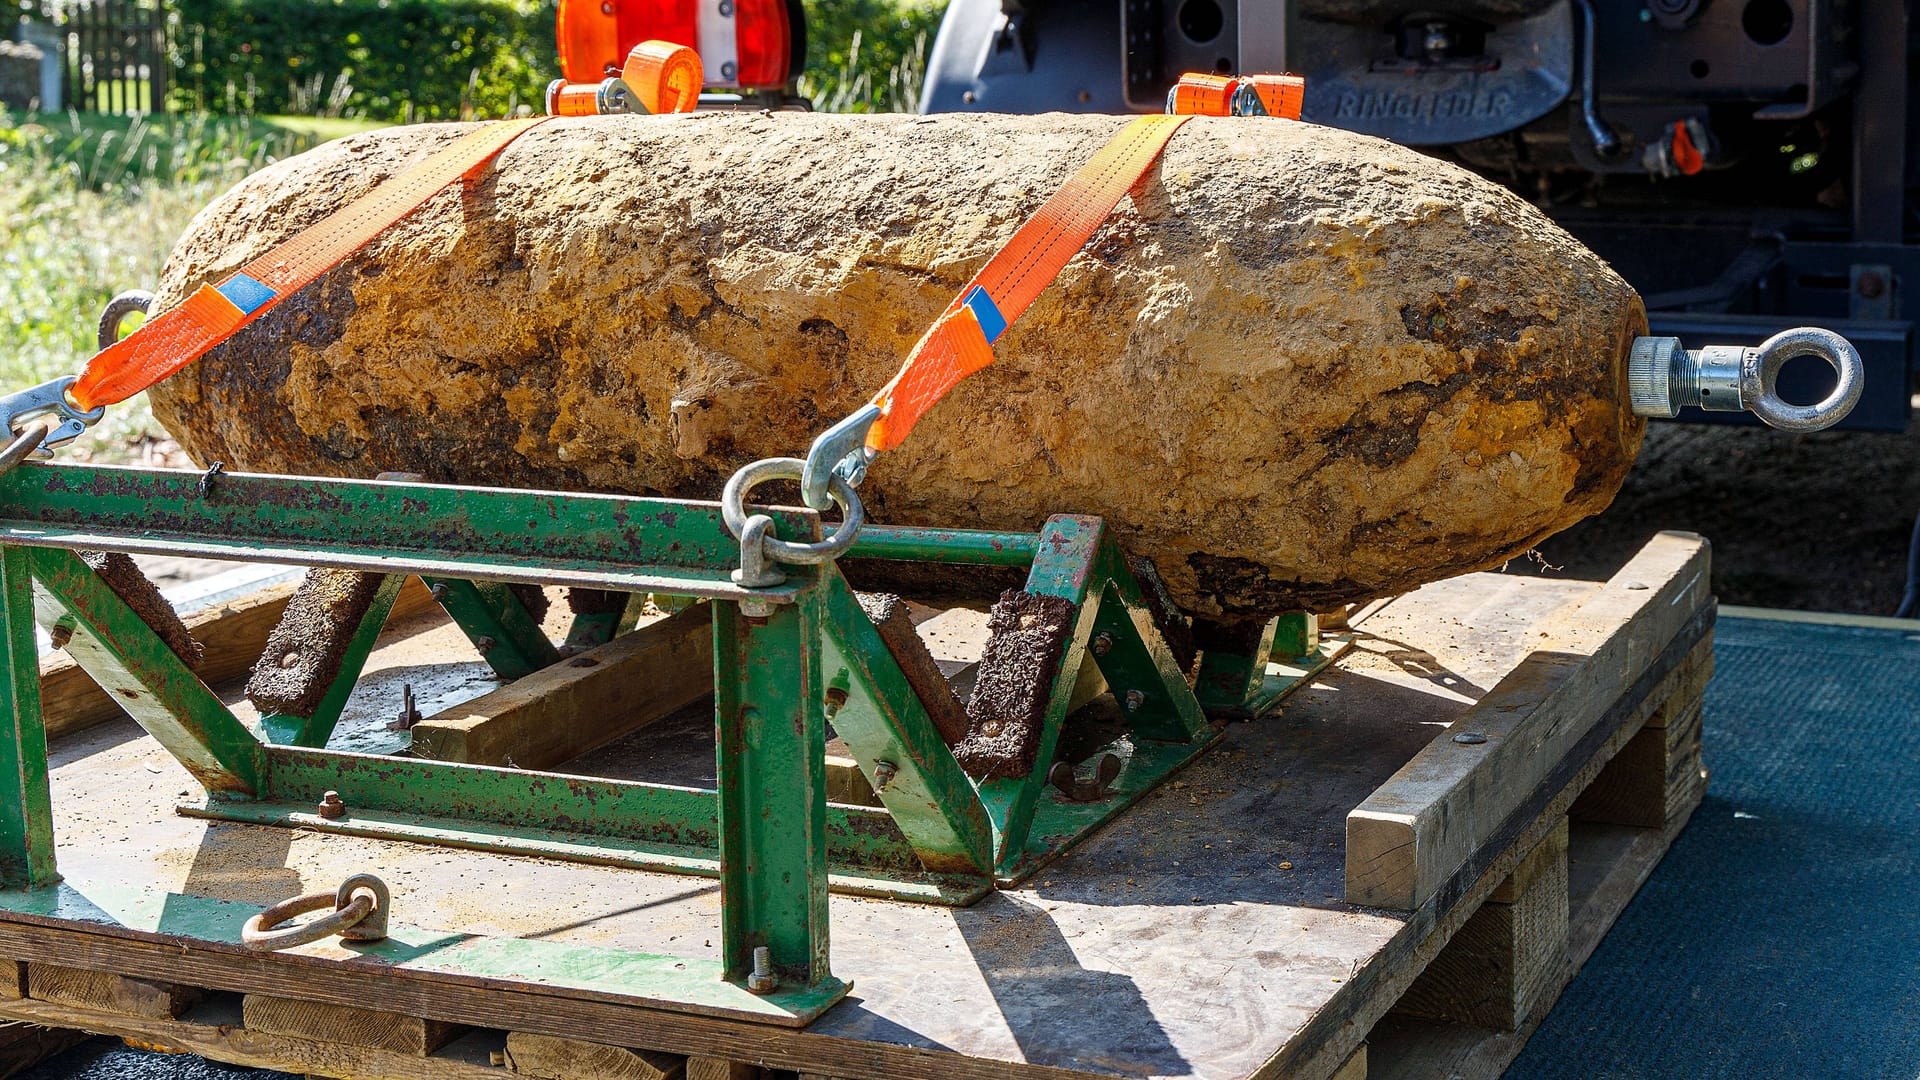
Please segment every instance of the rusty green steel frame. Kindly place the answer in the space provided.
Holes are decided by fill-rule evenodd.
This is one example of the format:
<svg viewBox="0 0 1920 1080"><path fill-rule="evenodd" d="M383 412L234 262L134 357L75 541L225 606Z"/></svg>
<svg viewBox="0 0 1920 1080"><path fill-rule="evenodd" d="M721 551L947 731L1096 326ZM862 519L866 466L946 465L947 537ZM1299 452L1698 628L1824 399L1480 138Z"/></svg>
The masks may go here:
<svg viewBox="0 0 1920 1080"><path fill-rule="evenodd" d="M828 968L828 888L961 905L1032 872L1206 750L1217 737L1160 634L1111 533L1099 518L1055 516L1037 534L867 526L848 556L1028 568L1028 590L1071 600L1077 613L1045 714L1031 775L977 784L961 768L836 567L787 567L783 585L746 591L729 580L739 552L713 503L229 473L209 488L186 472L27 464L0 477L0 614L9 630L7 684L16 726L0 757L0 887L34 892L56 882L30 615L68 635L68 652L208 789L199 816L718 876L722 895L721 960L711 978L744 988L762 947L781 994L817 1012L846 992ZM713 790L329 751L323 747L405 574L427 578L467 632L494 639L488 662L524 674L559 657L504 582L551 584L714 601L717 785ZM100 549L333 566L385 573L388 587L362 624L341 676L313 718L265 717L264 740L248 729L81 560L66 549ZM1077 686L1090 661L1119 704L1122 730L1094 750L1121 759L1120 777L1091 802L1068 802L1047 786ZM824 793L828 714L885 808L830 805ZM646 995L692 1007L713 991L649 970ZM772 510L777 535L815 541L821 525L812 511ZM315 805L324 791L338 791L347 812L323 818ZM619 630L619 617L574 628L584 641Z"/></svg>

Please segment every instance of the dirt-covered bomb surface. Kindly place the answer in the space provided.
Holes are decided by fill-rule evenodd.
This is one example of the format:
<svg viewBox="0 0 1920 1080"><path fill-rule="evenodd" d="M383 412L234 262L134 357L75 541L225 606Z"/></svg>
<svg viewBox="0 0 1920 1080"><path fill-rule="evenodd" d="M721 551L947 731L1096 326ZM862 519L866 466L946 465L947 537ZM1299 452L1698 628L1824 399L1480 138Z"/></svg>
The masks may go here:
<svg viewBox="0 0 1920 1080"><path fill-rule="evenodd" d="M1188 612L1237 618L1358 600L1502 562L1607 505L1638 449L1644 425L1627 410L1623 359L1645 320L1637 295L1599 259L1519 198L1464 171L1377 139L1276 119L1194 119L1175 136L1160 166L998 346L998 363L964 383L877 463L861 491L875 522L1031 529L1055 512L1104 515L1130 551L1150 557ZM1126 120L1099 116L844 116L789 114L593 118L550 122L516 141L461 198L448 192L152 394L155 413L197 460L236 469L368 477L390 469L437 481L716 498L727 475L754 458L794 455L886 382L919 335L998 245ZM259 172L200 213L170 259L158 301L165 308L470 129L470 124L401 127L340 140Z"/></svg>

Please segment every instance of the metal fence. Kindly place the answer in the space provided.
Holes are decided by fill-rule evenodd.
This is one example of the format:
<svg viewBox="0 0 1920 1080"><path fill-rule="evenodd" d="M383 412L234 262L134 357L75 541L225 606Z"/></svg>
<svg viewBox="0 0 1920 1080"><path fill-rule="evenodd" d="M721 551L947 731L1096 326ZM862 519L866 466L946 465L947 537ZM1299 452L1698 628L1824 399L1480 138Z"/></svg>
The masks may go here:
<svg viewBox="0 0 1920 1080"><path fill-rule="evenodd" d="M152 0L84 0L65 9L59 24L65 35L65 105L80 111L125 114L164 113L170 81L167 11Z"/></svg>

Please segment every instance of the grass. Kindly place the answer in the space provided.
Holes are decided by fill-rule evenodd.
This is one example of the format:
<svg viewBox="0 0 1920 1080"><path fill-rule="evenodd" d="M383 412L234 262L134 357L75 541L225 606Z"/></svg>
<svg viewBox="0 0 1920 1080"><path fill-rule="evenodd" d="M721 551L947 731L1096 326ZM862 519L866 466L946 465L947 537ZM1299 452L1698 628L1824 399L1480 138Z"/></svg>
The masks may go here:
<svg viewBox="0 0 1920 1080"><path fill-rule="evenodd" d="M239 179L271 162L343 134L373 126L351 121L298 118L146 118L72 114L0 114L0 389L22 388L77 369L95 349L95 322L106 301L119 290L153 287L175 239L202 206ZM109 419L83 441L99 456L122 456L127 443L152 440L154 429L143 399L109 411Z"/></svg>

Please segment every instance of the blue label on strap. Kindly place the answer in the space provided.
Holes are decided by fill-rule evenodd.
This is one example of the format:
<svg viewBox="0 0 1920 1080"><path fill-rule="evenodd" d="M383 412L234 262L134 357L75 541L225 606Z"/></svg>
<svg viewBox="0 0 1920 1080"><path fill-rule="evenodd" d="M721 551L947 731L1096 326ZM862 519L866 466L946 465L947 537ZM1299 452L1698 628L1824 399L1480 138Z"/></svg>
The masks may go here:
<svg viewBox="0 0 1920 1080"><path fill-rule="evenodd" d="M235 273L231 278L216 287L217 291L232 303L244 314L251 314L274 299L277 293L260 282L243 273Z"/></svg>
<svg viewBox="0 0 1920 1080"><path fill-rule="evenodd" d="M980 326L986 339L990 344L994 342L1006 331L1008 324L997 305L983 287L975 286L963 300L963 304L971 310Z"/></svg>

